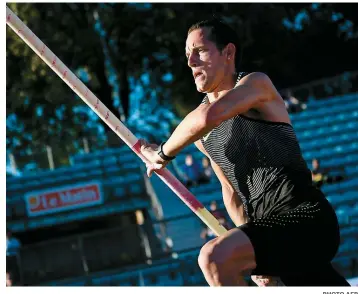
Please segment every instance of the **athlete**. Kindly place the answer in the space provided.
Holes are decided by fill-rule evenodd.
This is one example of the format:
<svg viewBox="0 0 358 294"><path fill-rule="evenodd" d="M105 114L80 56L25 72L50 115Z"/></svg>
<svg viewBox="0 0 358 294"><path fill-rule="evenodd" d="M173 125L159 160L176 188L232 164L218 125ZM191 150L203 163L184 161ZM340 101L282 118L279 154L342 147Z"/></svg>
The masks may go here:
<svg viewBox="0 0 358 294"><path fill-rule="evenodd" d="M335 212L320 190L316 189L312 184L311 174L302 155L296 136L283 100L267 75L260 72L240 72L238 55L239 43L235 31L218 19L213 19L197 23L190 27L186 41L185 53L198 91L206 94L201 104L184 118L166 142L158 146L142 140L141 152L152 162L147 167L148 176L167 165L183 148L193 143L209 158L214 171L222 184L223 201L228 212L236 227L221 236L207 242L200 251L198 262L208 284L212 286L223 286L246 285L244 276L251 274L255 283L264 285L270 282L270 277L279 277L284 285L323 286L350 286L332 267L331 262L338 249L340 238L338 221Z"/></svg>

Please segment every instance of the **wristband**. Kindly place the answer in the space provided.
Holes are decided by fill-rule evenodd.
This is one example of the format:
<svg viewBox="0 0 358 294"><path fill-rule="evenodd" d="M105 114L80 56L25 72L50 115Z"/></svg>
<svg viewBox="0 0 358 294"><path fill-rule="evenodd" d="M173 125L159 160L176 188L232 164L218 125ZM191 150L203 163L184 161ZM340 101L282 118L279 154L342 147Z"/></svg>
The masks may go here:
<svg viewBox="0 0 358 294"><path fill-rule="evenodd" d="M168 161L172 160L176 158L175 156L171 157L164 154L163 149L163 145L167 142L162 142L160 145L160 152L159 150L158 154L163 160Z"/></svg>

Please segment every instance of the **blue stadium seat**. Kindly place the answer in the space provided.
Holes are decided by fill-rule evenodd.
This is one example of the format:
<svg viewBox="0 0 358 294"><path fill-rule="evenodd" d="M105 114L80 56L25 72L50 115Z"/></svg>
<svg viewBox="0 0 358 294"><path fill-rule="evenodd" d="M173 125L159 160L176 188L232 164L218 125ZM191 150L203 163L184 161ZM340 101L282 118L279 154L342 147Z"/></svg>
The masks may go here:
<svg viewBox="0 0 358 294"><path fill-rule="evenodd" d="M355 93L351 93L353 94L346 94L341 96L335 97L330 97L326 99L322 100L311 100L309 103L310 108L313 109L317 109L323 106L332 106L339 105L343 103L346 103L351 101L355 101L358 97L358 95Z"/></svg>
<svg viewBox="0 0 358 294"><path fill-rule="evenodd" d="M341 228L340 232L341 234L341 238L345 239L350 237L357 236L358 236L358 227L356 226L347 226L342 228Z"/></svg>
<svg viewBox="0 0 358 294"><path fill-rule="evenodd" d="M325 185L321 188L324 193L329 194L328 199L328 200L336 205L347 202L354 201L358 198L357 192L358 184L358 179L352 179L339 183L329 184ZM340 197L336 196L333 195L335 194L339 194ZM354 190L348 190L352 188L354 188ZM338 193L338 191L342 191L340 192ZM344 191L344 193L341 192Z"/></svg>
<svg viewBox="0 0 358 294"><path fill-rule="evenodd" d="M355 132L358 127L358 121L352 121L348 122L345 122L333 125L334 126L329 126L323 125L317 128L316 126L314 129L304 129L300 130L294 129L301 144L304 141L310 141L313 139L311 138L317 139L322 137L326 137L328 135L336 135L341 134L347 132L351 132L349 133Z"/></svg>
<svg viewBox="0 0 358 294"><path fill-rule="evenodd" d="M308 118L313 118L318 119L322 121L324 118L328 116L334 119L337 119L333 116L338 115L344 113L349 113L358 108L358 101L354 101L346 105L342 105L334 107L328 108L321 108L317 110L310 110L308 106L304 112L303 110L301 116L294 117L294 119L292 119L292 115L291 114L291 119L294 125L298 123L298 122L307 121Z"/></svg>
<svg viewBox="0 0 358 294"><path fill-rule="evenodd" d="M339 255L354 254L354 249L358 248L357 231L358 223L358 93L333 98L330 100L310 101L306 110L300 113L290 115L305 158L309 161L316 156L320 159L322 167L345 167L347 178L343 182L325 185L321 188L336 211L340 224L348 224L341 231L344 241L339 250ZM127 193L135 194L140 193L143 188L143 173L140 169L143 165L140 160L127 146L93 152L89 154L79 154L72 157L73 164L72 168L63 168L52 171L45 171L22 177L20 182L14 179L7 180L7 188L12 199L7 199L8 204L14 199L22 196L17 190L36 186L45 183L49 186L62 181L67 182L77 179L99 179L111 197L121 197ZM186 274L170 275L170 270L176 267L175 261L171 261L167 266L153 266L149 269L142 271L143 277L138 276L139 270L135 271L93 278L93 285L115 285L128 286L139 285L154 286L180 285L184 283L183 278ZM193 217L175 225L175 223L168 224L167 229L172 236L175 244L178 248L187 248L189 244L199 244L203 242L198 235L202 226L199 220ZM190 188L191 192L205 205L214 199L218 201L219 205L223 205L220 184L214 176L215 181L208 184ZM198 251L192 257L183 255L180 262L192 269L191 273L185 277L186 282L193 285L203 283L203 277L198 267L196 258ZM184 149L177 157L177 162L179 166L184 164L186 153L191 153L199 163L203 156L193 144ZM26 260L26 275L32 275L33 265L38 269L45 266L38 263L38 256L32 256L31 260ZM60 255L55 257L51 264L62 267L64 263L69 263L68 257L62 260ZM98 257L102 263L105 259L110 263L113 255ZM356 222L357 226L352 226L353 216ZM113 251L116 247L106 243ZM68 280L68 284L76 282ZM115 244L120 244L121 239Z"/></svg>
<svg viewBox="0 0 358 294"><path fill-rule="evenodd" d="M106 157L103 159L103 163L105 166L116 165L117 163L117 159L116 157L111 155L111 156Z"/></svg>
<svg viewBox="0 0 358 294"><path fill-rule="evenodd" d="M354 165L356 166L349 166L345 168L345 169L348 174L358 172L358 165Z"/></svg>
<svg viewBox="0 0 358 294"><path fill-rule="evenodd" d="M358 248L358 240L355 238L346 238L348 239L344 240L343 244L341 244L338 251L338 255L345 255L356 254L357 249L355 248Z"/></svg>

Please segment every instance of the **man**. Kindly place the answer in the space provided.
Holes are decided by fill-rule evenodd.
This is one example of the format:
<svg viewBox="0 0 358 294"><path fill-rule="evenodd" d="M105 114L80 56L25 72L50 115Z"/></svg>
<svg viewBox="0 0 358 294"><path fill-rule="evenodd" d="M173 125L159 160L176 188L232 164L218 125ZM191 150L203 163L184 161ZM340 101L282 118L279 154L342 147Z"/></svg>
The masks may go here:
<svg viewBox="0 0 358 294"><path fill-rule="evenodd" d="M239 46L235 32L220 21L215 19L194 24L188 31L185 51L197 90L206 95L202 103L184 118L167 141L159 146L142 141L141 151L151 163L147 167L148 177L154 171L163 168L186 146L193 143L211 160L211 164L222 185L223 200L229 215L237 227L206 243L201 250L198 262L208 284L212 286L227 285L246 285L244 277L248 273L263 276L279 276L285 285L350 285L334 271L330 263L337 251L339 244L339 229L337 219L333 209L320 191L313 187L310 172L303 158L284 103L268 76L258 72L246 74L239 72L237 53Z"/></svg>
<svg viewBox="0 0 358 294"><path fill-rule="evenodd" d="M314 158L312 161L312 169L311 171L313 184L318 188L321 188L323 184L328 183L333 183L342 181L344 178L343 173L344 175L344 168L340 168L333 172L335 173L333 175L331 170L330 172L326 169L321 168L320 162L318 159Z"/></svg>
<svg viewBox="0 0 358 294"><path fill-rule="evenodd" d="M21 247L21 244L18 239L13 236L11 231L7 230L6 235L6 255L9 256L15 256L18 254Z"/></svg>
<svg viewBox="0 0 358 294"><path fill-rule="evenodd" d="M307 108L307 104L303 103L293 96L292 95L289 89L283 92L285 93L280 93L282 98L283 98L286 108L289 113L296 113L301 111Z"/></svg>
<svg viewBox="0 0 358 294"><path fill-rule="evenodd" d="M203 172L201 177L203 182L206 183L211 181L213 174L214 173L209 160L205 155L202 159L202 166Z"/></svg>
<svg viewBox="0 0 358 294"><path fill-rule="evenodd" d="M183 170L185 183L188 188L192 186L196 186L200 181L201 173L202 175L202 170L200 166L194 159L191 154L187 154L185 158L185 164L182 169Z"/></svg>
<svg viewBox="0 0 358 294"><path fill-rule="evenodd" d="M217 203L214 199L210 204L210 211L217 220L225 227L227 227L225 214L220 210L219 210L217 206Z"/></svg>
<svg viewBox="0 0 358 294"><path fill-rule="evenodd" d="M8 279L9 281L9 286L10 286L17 283L19 279L19 273L18 260L21 247L21 244L19 240L13 236L12 232L9 230L7 230L6 235L6 267L8 272L7 275L7 286L8 284Z"/></svg>
<svg viewBox="0 0 358 294"><path fill-rule="evenodd" d="M327 176L324 171L320 168L320 164L318 159L314 158L312 161L312 172L311 170L313 184L318 188L320 188L327 179Z"/></svg>

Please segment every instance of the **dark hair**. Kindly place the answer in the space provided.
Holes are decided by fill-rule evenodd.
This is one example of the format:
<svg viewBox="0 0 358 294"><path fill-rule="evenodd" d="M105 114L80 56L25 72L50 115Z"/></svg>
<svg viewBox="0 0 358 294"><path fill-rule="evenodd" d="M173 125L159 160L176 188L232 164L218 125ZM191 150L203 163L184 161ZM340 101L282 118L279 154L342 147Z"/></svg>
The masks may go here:
<svg viewBox="0 0 358 294"><path fill-rule="evenodd" d="M235 69L237 73L239 70L241 52L239 44L239 38L235 31L228 25L221 20L216 17L211 18L213 19L204 20L196 23L191 26L188 31L188 35L193 31L197 29L204 28L208 28L209 30L208 39L214 43L215 43L219 51L222 51L229 43L233 43L236 47L235 62Z"/></svg>

